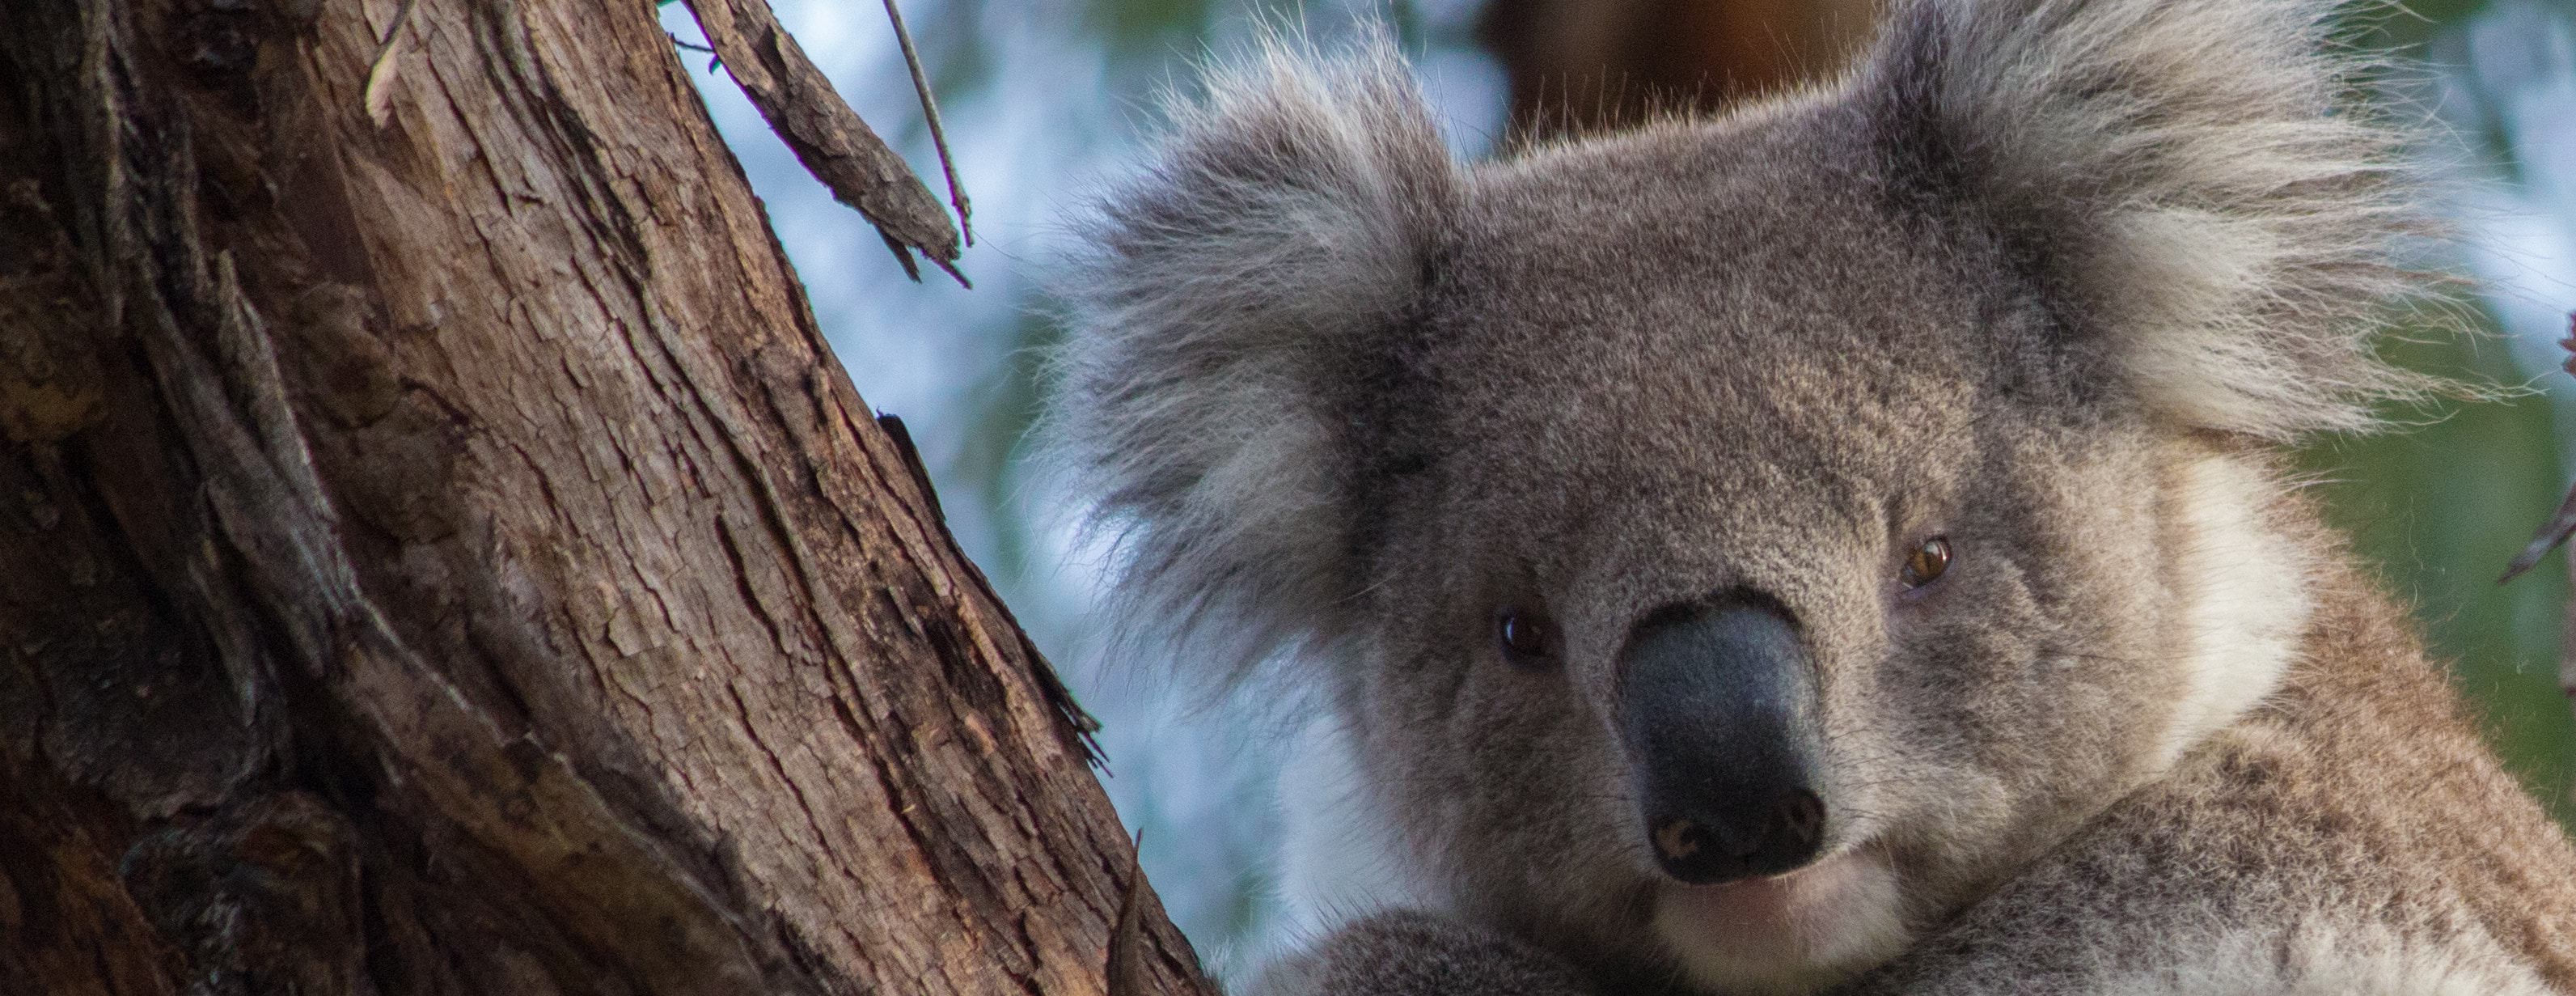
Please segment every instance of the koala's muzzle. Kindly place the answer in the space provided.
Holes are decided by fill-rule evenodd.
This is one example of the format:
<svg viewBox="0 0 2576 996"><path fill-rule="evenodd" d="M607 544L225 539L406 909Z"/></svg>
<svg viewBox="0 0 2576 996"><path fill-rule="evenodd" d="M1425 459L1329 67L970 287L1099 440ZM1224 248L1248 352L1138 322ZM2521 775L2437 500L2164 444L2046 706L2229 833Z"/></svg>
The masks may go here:
<svg viewBox="0 0 2576 996"><path fill-rule="evenodd" d="M1703 884L1788 872L1813 860L1823 840L1827 814L1817 779L1820 754L1815 722L1816 676L1803 642L1784 609L1759 597L1675 606L1656 612L1635 627L1622 654L1621 732L1632 759L1649 842L1664 870L1679 881Z"/></svg>

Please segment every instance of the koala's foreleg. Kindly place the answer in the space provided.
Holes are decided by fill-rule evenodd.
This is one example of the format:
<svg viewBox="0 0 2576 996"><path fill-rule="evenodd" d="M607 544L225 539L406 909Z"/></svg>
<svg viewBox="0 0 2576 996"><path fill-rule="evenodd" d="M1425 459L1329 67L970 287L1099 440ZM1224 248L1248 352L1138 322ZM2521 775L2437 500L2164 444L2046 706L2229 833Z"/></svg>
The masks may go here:
<svg viewBox="0 0 2576 996"><path fill-rule="evenodd" d="M1378 914L1343 925L1307 951L1271 964L1244 996L1598 996L1579 974L1559 959L1510 937L1434 915L1409 911Z"/></svg>

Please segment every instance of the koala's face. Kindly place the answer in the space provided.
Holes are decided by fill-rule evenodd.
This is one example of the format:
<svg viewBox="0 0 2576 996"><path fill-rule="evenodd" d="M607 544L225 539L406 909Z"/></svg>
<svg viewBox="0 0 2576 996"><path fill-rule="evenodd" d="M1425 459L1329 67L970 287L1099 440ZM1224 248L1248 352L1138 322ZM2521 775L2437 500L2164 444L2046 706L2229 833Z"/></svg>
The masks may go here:
<svg viewBox="0 0 2576 996"><path fill-rule="evenodd" d="M1400 372L1357 463L1364 662L1346 672L1351 729L1414 853L1437 856L1464 905L1644 966L1677 964L1704 982L1776 985L1830 976L1886 957L1924 913L1953 908L2002 868L2160 763L2187 692L2199 533L2182 519L2193 448L2155 432L2141 412L2079 396L2080 360L2048 345L2048 315L1993 262L1903 232L1848 168L1809 155L1815 122L1794 130L1757 123L1722 136L1679 127L1476 172L1449 251L1383 362Z"/></svg>
<svg viewBox="0 0 2576 996"><path fill-rule="evenodd" d="M2367 113L2331 113L2351 66L2314 53L2323 21L2313 0L1898 0L1878 48L1845 83L1719 119L1564 146L1469 170L1451 161L1401 64L1381 50L1339 63L1277 49L1188 109L1154 169L1101 205L1087 268L1066 283L1079 322L1065 352L1054 432L1127 540L1121 592L1138 617L1182 631L1221 675L1284 657L1329 694L1401 857L1453 912L1512 929L1604 974L1753 992L1811 989L1879 962L2269 694L2306 626L2304 539L2261 445L2368 422L2368 403L2420 387L2374 362L2367 334L2382 303L2417 284L2387 253L2409 223L2392 134Z"/></svg>

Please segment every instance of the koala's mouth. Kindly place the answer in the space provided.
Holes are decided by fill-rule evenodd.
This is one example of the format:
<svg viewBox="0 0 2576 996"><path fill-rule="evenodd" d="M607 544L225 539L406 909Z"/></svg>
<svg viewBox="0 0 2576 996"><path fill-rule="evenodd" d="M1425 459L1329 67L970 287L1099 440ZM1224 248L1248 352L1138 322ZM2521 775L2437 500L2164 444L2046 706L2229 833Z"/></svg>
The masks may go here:
<svg viewBox="0 0 2576 996"><path fill-rule="evenodd" d="M1880 849L1854 846L1791 873L1711 885L1666 882L1658 889L1652 927L1695 984L1715 990L1799 991L1819 987L1863 971L1895 955L1908 943L1896 873Z"/></svg>

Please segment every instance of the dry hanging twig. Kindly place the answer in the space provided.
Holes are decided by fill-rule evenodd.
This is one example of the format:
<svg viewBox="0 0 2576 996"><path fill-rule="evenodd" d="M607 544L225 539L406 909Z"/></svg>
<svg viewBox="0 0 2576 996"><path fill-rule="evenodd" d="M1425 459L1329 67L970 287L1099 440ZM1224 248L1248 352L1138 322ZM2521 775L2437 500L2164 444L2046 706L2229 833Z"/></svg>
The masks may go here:
<svg viewBox="0 0 2576 996"><path fill-rule="evenodd" d="M944 129L932 90L895 0L884 0L884 4L921 104L966 246L974 244L970 206L956 173L953 159L944 136Z"/></svg>
<svg viewBox="0 0 2576 996"><path fill-rule="evenodd" d="M2541 558L2567 540L2571 534L2576 534L2576 487L2572 487L2551 520L2540 529L2530 543L2509 565L2499 580L2499 584L2511 581L2537 564ZM2576 374L2576 313L2571 313L2569 335L2559 341L2559 345L2571 354L2562 366L2571 374Z"/></svg>
<svg viewBox="0 0 2576 996"><path fill-rule="evenodd" d="M858 117L780 24L764 0L689 0L690 11L724 66L772 128L814 176L876 226L909 275L918 280L918 269L910 253L916 250L963 285L972 286L954 264L960 253L960 236L933 195L903 161Z"/></svg>

